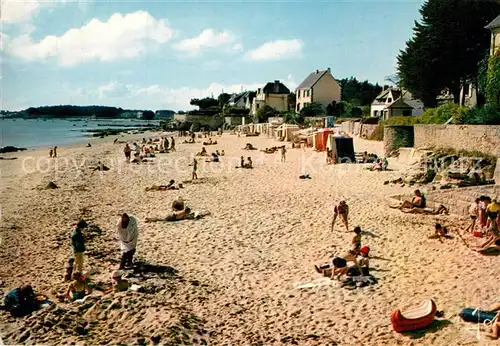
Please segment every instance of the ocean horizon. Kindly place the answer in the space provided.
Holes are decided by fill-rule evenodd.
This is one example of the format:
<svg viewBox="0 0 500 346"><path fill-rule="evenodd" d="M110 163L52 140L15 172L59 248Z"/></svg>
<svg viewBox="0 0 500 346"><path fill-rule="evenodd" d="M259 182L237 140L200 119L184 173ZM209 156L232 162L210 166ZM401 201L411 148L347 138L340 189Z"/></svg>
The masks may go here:
<svg viewBox="0 0 500 346"><path fill-rule="evenodd" d="M93 138L93 133L86 131L93 130L101 130L107 127L102 125L113 124L112 129L135 129L133 125L155 124L159 124L159 120L116 119L100 119L90 120L81 118L71 119L34 119L12 118L2 118L0 121L0 147L13 146L23 148L38 148L46 146L65 145L80 143Z"/></svg>

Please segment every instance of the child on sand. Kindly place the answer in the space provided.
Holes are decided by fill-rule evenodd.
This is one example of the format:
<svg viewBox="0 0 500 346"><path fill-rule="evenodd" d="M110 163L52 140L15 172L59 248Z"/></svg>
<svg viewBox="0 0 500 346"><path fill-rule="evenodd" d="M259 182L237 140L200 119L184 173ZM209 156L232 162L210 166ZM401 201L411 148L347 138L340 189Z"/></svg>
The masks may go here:
<svg viewBox="0 0 500 346"><path fill-rule="evenodd" d="M124 273L120 270L115 270L112 275L113 285L114 291L117 292L127 291L129 287L129 283L128 280L122 278L123 274Z"/></svg>
<svg viewBox="0 0 500 346"><path fill-rule="evenodd" d="M281 152L281 162L285 162L286 158L286 151L287 153L285 146L283 146Z"/></svg>
<svg viewBox="0 0 500 346"><path fill-rule="evenodd" d="M83 260L85 249L85 244L84 237L82 233L83 228L87 227L87 223L83 220L80 219L71 233L71 241L74 259L74 270L78 272L83 272Z"/></svg>
<svg viewBox="0 0 500 346"><path fill-rule="evenodd" d="M92 291L90 287L88 286L86 278L79 272L75 272L73 275L73 281L69 285L65 297L69 300L73 301L84 298L86 294L90 294Z"/></svg>
<svg viewBox="0 0 500 346"><path fill-rule="evenodd" d="M358 253L361 248L361 228L358 226L356 226L353 231L355 234L355 235L352 240L352 249Z"/></svg>
<svg viewBox="0 0 500 346"><path fill-rule="evenodd" d="M52 158L53 156L53 149L51 148L49 152L49 157Z"/></svg>
<svg viewBox="0 0 500 346"><path fill-rule="evenodd" d="M341 200L334 208L334 215L331 226L331 230L333 231L336 219L340 214L340 216L345 226L347 231L349 230L348 225L348 220L349 208L345 201Z"/></svg>

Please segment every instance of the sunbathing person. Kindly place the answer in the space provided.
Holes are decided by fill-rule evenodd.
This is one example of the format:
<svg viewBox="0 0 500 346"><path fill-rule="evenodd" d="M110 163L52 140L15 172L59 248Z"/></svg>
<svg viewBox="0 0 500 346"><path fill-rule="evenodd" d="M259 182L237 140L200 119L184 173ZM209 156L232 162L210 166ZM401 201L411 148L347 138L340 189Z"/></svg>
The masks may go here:
<svg viewBox="0 0 500 346"><path fill-rule="evenodd" d="M222 149L220 157L221 156L225 156L225 151L223 150Z"/></svg>
<svg viewBox="0 0 500 346"><path fill-rule="evenodd" d="M426 207L426 202L425 197L421 194L420 190L415 190L414 192L415 196L413 197L411 201L405 201L397 208L402 209L407 209L418 208L422 208L422 209Z"/></svg>
<svg viewBox="0 0 500 346"><path fill-rule="evenodd" d="M216 163L220 162L219 160L219 156L215 153L210 154L212 155L212 158L208 160L205 161L207 162L216 162Z"/></svg>
<svg viewBox="0 0 500 346"><path fill-rule="evenodd" d="M75 272L73 275L73 281L69 285L65 295L66 299L73 301L84 298L86 294L90 294L92 291L90 287L88 286L86 278L79 272Z"/></svg>
<svg viewBox="0 0 500 346"><path fill-rule="evenodd" d="M159 191L174 190L178 190L179 188L180 187L175 187L175 180L170 180L169 184L167 185L158 185L160 186L154 185L145 189L147 191Z"/></svg>
<svg viewBox="0 0 500 346"><path fill-rule="evenodd" d="M197 153L196 156L208 156L208 154L205 148L206 147L202 147L202 148L201 152Z"/></svg>
<svg viewBox="0 0 500 346"><path fill-rule="evenodd" d="M243 168L252 169L253 167L253 163L251 157L248 157L247 160L248 161L244 164Z"/></svg>
<svg viewBox="0 0 500 346"><path fill-rule="evenodd" d="M331 270L331 279L336 279L334 278L340 279L342 275L346 275L349 269L347 265L348 262L353 262L356 268L357 266L360 272L361 270L357 261L357 251L350 250L347 254L339 257L334 257L332 261L332 265L328 264L320 266L316 265L315 268L318 273L324 274L330 270Z"/></svg>
<svg viewBox="0 0 500 346"><path fill-rule="evenodd" d="M405 213L416 214L437 215L444 214L448 214L449 212L447 208L443 205L441 203L437 209L429 208L415 208L417 207L411 208L402 208L401 211Z"/></svg>
<svg viewBox="0 0 500 346"><path fill-rule="evenodd" d="M185 220L192 219L190 220L195 219L197 220L202 218L211 214L210 212L201 213L199 212L193 212L189 207L185 206L182 210L176 210L171 213L164 218L146 218L145 222L155 222L164 221L169 222Z"/></svg>
<svg viewBox="0 0 500 346"><path fill-rule="evenodd" d="M243 147L243 150L256 150L255 146L254 148L253 145L251 143L247 143L244 149Z"/></svg>
<svg viewBox="0 0 500 346"><path fill-rule="evenodd" d="M500 302L498 302L493 304L489 307L488 312L493 312L491 313L497 312L497 314L491 322L491 333L486 335L489 337L495 340L499 338L500 328Z"/></svg>
<svg viewBox="0 0 500 346"><path fill-rule="evenodd" d="M97 166L92 168L93 171L109 171L109 168L106 166L100 161L99 160Z"/></svg>

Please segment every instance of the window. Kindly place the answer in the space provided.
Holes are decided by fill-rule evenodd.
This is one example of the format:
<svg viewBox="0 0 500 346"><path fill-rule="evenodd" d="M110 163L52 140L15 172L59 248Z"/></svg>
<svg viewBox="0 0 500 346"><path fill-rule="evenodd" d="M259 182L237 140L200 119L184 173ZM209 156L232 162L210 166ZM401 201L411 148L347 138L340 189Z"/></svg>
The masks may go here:
<svg viewBox="0 0 500 346"><path fill-rule="evenodd" d="M300 90L298 90L297 93L297 97L300 98Z"/></svg>
<svg viewBox="0 0 500 346"><path fill-rule="evenodd" d="M392 98L388 98L387 101L388 103L392 103Z"/></svg>
<svg viewBox="0 0 500 346"><path fill-rule="evenodd" d="M378 112L379 111L375 110L373 116L376 117L378 116Z"/></svg>
<svg viewBox="0 0 500 346"><path fill-rule="evenodd" d="M297 103L297 112L300 111L300 103Z"/></svg>
<svg viewBox="0 0 500 346"><path fill-rule="evenodd" d="M257 110L258 109L260 108L260 104L258 102L256 105Z"/></svg>
<svg viewBox="0 0 500 346"><path fill-rule="evenodd" d="M411 110L403 110L403 116L411 116Z"/></svg>
<svg viewBox="0 0 500 346"><path fill-rule="evenodd" d="M311 96L310 95L310 90L307 90L307 97Z"/></svg>
<svg viewBox="0 0 500 346"><path fill-rule="evenodd" d="M470 83L469 85L468 83L463 86L463 93L465 97L470 97L470 90L471 92Z"/></svg>

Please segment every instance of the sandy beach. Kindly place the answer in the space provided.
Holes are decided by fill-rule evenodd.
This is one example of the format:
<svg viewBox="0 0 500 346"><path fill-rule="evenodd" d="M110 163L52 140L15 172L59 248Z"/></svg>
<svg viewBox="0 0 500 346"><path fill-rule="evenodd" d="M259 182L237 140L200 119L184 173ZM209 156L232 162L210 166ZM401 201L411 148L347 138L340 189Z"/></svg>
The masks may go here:
<svg viewBox="0 0 500 346"><path fill-rule="evenodd" d="M112 144L114 137L94 141L91 148L76 146L59 148L57 161L47 159L47 150L4 154L17 160L1 160L0 288L4 293L23 284L31 284L36 291L48 297L57 304L18 320L0 311L0 336L5 344L146 344L161 343L253 345L297 344L302 345L495 345L482 333L478 341L474 325L463 323L457 315L463 307L486 307L499 298L498 257L488 257L472 252L456 237L443 243L429 238L437 221L447 225L459 225L461 221L452 216L409 215L387 207L386 196L412 192L415 187L382 184L400 176L402 167L390 159L390 172L372 172L357 164L325 165L325 154L308 149L292 149L290 144L262 137L239 137L227 133L217 139L219 145L207 146L207 152L224 149L226 154L219 163L200 162L198 184L187 183L179 191L147 192L146 187L168 183L171 178L179 182L190 180L192 155L201 150L203 140L197 139L197 144L182 144L184 138L176 138L177 152L157 155L153 162L138 165L126 164L122 144ZM57 302L56 296L68 286L63 280L65 264L71 253L69 235L73 223L82 218L102 229L88 239L85 266L93 282L110 280L111 271L117 269L120 257L115 225L123 211L136 216L140 223L136 261L161 266L160 273L131 273L130 279L146 288L146 293L126 292L107 294L85 305ZM333 204L343 198L350 205L350 228L359 225L363 230L362 244L371 248L373 274L378 280L377 284L353 290L345 289L315 272L313 266L349 249L352 236L338 221L333 233L330 228ZM433 298L445 317L425 332L404 335L393 332L389 317L393 310L419 304L427 298ZM206 219L175 222L144 223L146 217L161 217L169 214L171 202L178 196L183 197L192 209L212 212ZM382 143L355 139L355 150L382 154ZM280 162L281 154L265 154L259 149L287 144L286 163ZM242 155L254 159L254 170L235 169ZM111 169L107 173L90 170L100 160ZM53 181L60 188L49 190L41 188ZM246 151L242 149L248 142L260 150ZM309 173L313 179L298 179L303 173ZM296 288L305 283L313 283L312 288ZM82 325L86 335L77 332Z"/></svg>

